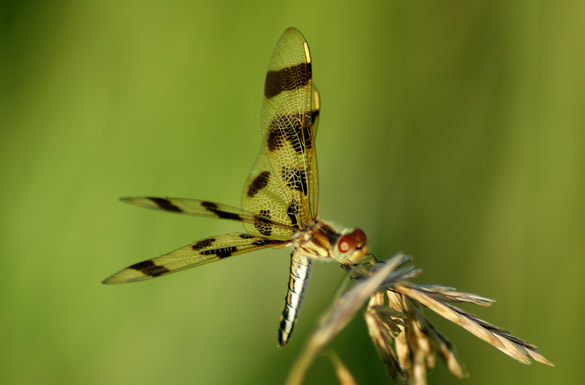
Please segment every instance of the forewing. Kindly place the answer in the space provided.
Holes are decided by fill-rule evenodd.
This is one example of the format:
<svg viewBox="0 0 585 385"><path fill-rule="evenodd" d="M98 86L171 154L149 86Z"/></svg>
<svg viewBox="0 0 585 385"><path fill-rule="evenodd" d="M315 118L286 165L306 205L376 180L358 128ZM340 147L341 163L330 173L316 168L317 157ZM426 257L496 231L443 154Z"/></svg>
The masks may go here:
<svg viewBox="0 0 585 385"><path fill-rule="evenodd" d="M120 199L123 202L142 207L167 211L176 213L215 218L239 221L249 225L255 235L272 236L270 238L289 239L290 236L277 236L283 234L291 235L293 227L273 221L268 217L230 206L212 202L185 198L167 198L145 197L128 197Z"/></svg>
<svg viewBox="0 0 585 385"><path fill-rule="evenodd" d="M102 283L109 284L132 282L145 280L226 258L232 256L268 247L278 248L286 246L287 242L241 233L231 233L201 240L158 257L134 264L105 279Z"/></svg>
<svg viewBox="0 0 585 385"><path fill-rule="evenodd" d="M312 117L311 121L312 147L306 150L309 169L308 175L309 201L310 212L312 219L316 219L318 215L318 195L319 191L318 180L318 168L315 144L319 119L320 103L320 97L319 92L314 83L313 82L311 117Z"/></svg>
<svg viewBox="0 0 585 385"><path fill-rule="evenodd" d="M242 202L242 207L246 210L269 217L273 221L301 229L316 218L317 172L314 141L319 107L318 92L312 82L311 60L308 45L300 32L293 28L288 28L278 42L269 65L266 79L262 115L263 146L244 190ZM248 232L255 233L248 224Z"/></svg>

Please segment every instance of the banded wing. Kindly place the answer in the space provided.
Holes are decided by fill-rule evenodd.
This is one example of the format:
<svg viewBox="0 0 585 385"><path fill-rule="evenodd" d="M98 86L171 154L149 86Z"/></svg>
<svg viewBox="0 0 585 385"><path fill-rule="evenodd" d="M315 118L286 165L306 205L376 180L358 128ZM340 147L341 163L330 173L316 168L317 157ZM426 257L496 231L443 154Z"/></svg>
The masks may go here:
<svg viewBox="0 0 585 385"><path fill-rule="evenodd" d="M123 202L142 207L161 210L190 215L223 219L239 221L249 225L256 233L268 235L272 235L271 238L282 239L290 239L290 236L284 236L284 234L290 234L294 228L288 225L276 222L261 214L257 214L234 207L207 201L183 198L130 197L126 197L119 199ZM270 232L267 230L275 230Z"/></svg>
<svg viewBox="0 0 585 385"><path fill-rule="evenodd" d="M287 246L288 241L276 240L244 233L230 233L224 235L207 238L180 248L156 258L134 264L105 279L102 283L111 284L141 281L153 278L226 258L232 256L269 247L275 248Z"/></svg>
<svg viewBox="0 0 585 385"><path fill-rule="evenodd" d="M308 46L302 34L294 28L288 28L278 42L271 59L266 77L262 115L263 146L243 192L242 206L245 210L268 217L278 223L286 224L294 228L303 228L308 224L313 223L317 213L317 203L318 177L314 142L319 110L319 94L312 81L311 57ZM291 236L292 232L282 234L282 230L276 229L271 232L259 233L264 236L281 235ZM254 226L246 225L248 232L258 234Z"/></svg>
<svg viewBox="0 0 585 385"><path fill-rule="evenodd" d="M297 29L289 28L283 34L277 44L268 67L265 83L262 117L263 146L243 192L242 207L251 212L260 214L277 222L286 224L296 229L304 229L315 222L317 215L318 177L315 142L320 104L319 93L312 80L312 63L308 45L303 36ZM280 346L286 345L293 330L308 282L311 265L311 259L292 251L289 284L280 322L278 341ZM268 229L260 234L267 236L282 232L283 228L278 229ZM245 228L251 233L256 233L254 228L248 224ZM283 235L294 236L295 230Z"/></svg>
<svg viewBox="0 0 585 385"><path fill-rule="evenodd" d="M311 103L311 114L312 146L307 152L307 162L309 166L309 176L308 180L309 186L309 207L312 220L318 218L318 195L319 191L318 180L318 169L315 144L319 120L320 102L320 98L319 91L313 83L312 90L313 95Z"/></svg>

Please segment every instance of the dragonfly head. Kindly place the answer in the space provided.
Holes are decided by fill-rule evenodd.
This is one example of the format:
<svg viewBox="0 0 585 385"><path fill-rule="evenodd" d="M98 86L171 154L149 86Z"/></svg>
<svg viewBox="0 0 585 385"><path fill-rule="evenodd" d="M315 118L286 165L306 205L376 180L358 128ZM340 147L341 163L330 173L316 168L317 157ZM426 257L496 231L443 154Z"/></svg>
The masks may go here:
<svg viewBox="0 0 585 385"><path fill-rule="evenodd" d="M335 245L333 253L333 259L334 259L343 265L353 265L359 262L368 251L367 238L364 232L360 229L356 228L357 229L348 230L340 236Z"/></svg>

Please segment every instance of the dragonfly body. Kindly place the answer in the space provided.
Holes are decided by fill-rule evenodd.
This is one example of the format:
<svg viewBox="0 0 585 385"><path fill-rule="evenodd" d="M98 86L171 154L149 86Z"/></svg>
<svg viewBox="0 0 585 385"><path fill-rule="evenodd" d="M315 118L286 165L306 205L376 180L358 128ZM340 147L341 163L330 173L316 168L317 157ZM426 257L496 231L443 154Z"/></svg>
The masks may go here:
<svg viewBox="0 0 585 385"><path fill-rule="evenodd" d="M322 221L317 221L312 227L303 231L298 231L293 239L293 251L291 255L291 261L288 291L285 299L285 303L280 322L279 337L278 341L280 346L285 346L293 329L304 295L311 269L311 258L332 260L344 265L352 265L358 262L368 249L365 235L360 229L339 231ZM353 253L340 253L343 249L353 249Z"/></svg>
<svg viewBox="0 0 585 385"><path fill-rule="evenodd" d="M108 284L141 281L263 248L292 247L289 283L279 329L279 346L286 345L294 327L307 283L313 259L336 261L345 267L355 264L368 252L365 233L358 229L341 229L317 219L318 182L315 143L320 107L319 93L312 80L312 64L308 45L300 32L293 28L288 28L278 42L269 65L265 83L262 110L263 145L242 194L242 209L208 201L180 198L159 198L151 197L121 198L124 202L143 207L184 214L232 220L242 222L247 232L226 234L203 239L158 257L134 264L107 278L103 283Z"/></svg>

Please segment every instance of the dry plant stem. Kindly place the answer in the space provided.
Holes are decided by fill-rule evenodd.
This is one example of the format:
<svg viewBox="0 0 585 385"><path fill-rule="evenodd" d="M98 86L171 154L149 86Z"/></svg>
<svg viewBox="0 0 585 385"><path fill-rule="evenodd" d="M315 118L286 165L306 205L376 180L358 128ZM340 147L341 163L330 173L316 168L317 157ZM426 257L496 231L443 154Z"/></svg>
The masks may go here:
<svg viewBox="0 0 585 385"><path fill-rule="evenodd" d="M397 283L391 290L398 292L416 301L447 319L464 328L479 338L489 343L504 353L524 364L531 364L530 359L552 366L554 366L548 359L536 352L537 347L525 341L513 336L506 331L478 318L471 314L451 305L442 302L434 298L423 290L416 287L418 286L402 283ZM473 301L461 300L458 302L473 302Z"/></svg>
<svg viewBox="0 0 585 385"><path fill-rule="evenodd" d="M388 290L387 293L390 309L404 314L405 322L400 328L400 333L396 336L394 344L400 361L400 366L412 385L426 385L426 377L427 371L435 366L435 353L446 363L453 374L458 377L463 377L465 374L454 353L453 348L449 341L444 337L431 325L418 304L401 294Z"/></svg>
<svg viewBox="0 0 585 385"><path fill-rule="evenodd" d="M397 317L398 313L389 313L389 308L384 306L384 294L380 292L373 295L370 300L366 311L364 315L370 336L389 375L396 384L401 385L406 384L406 377L394 352L392 344L392 340L401 333L402 320Z"/></svg>
<svg viewBox="0 0 585 385"><path fill-rule="evenodd" d="M453 322L522 363L529 364L533 360L549 365L555 366L537 351L536 346L514 336L504 330L454 306L449 303L470 303L481 306L490 306L494 300L473 294L458 291L448 286L413 284L407 281L421 273L419 269L403 266L411 260L409 256L399 255L384 263L379 263L373 267L357 266L350 272L350 278L358 283L337 298L322 318L317 329L311 336L287 378L287 385L300 385L303 381L307 370L324 346L344 328L369 298L368 305L364 314L369 334L392 380L399 385L427 385L427 372L434 367L436 354L442 359L456 377L465 377L466 373L456 357L453 346L444 336L435 329L423 312L423 306ZM331 358L341 385L354 385L355 381L341 360L335 356Z"/></svg>
<svg viewBox="0 0 585 385"><path fill-rule="evenodd" d="M371 296L376 292L387 277L399 266L405 261L406 256L402 255L394 258L383 265L381 264L375 272L367 279L357 284L342 296L337 299L332 307L321 321L319 326L316 331L312 334L308 342L290 372L286 384L289 385L301 385L306 372L316 356L327 343L344 328L366 301Z"/></svg>
<svg viewBox="0 0 585 385"><path fill-rule="evenodd" d="M433 368L435 364L435 353L440 357L454 375L460 378L467 376L455 354L453 346L444 336L435 329L423 312L418 303L401 294L388 290L387 293L391 306L402 309L407 319L405 336L407 338L396 342L396 348L409 353L408 357L415 357L419 356L424 357L424 360L420 359L415 364L412 377L418 380L417 384L427 384L416 375L424 370ZM405 346L399 346L399 344L408 342Z"/></svg>
<svg viewBox="0 0 585 385"><path fill-rule="evenodd" d="M358 385L348 368L344 364L338 356L337 354L330 350L326 351L327 355L330 359L335 369L336 375L340 385Z"/></svg>

